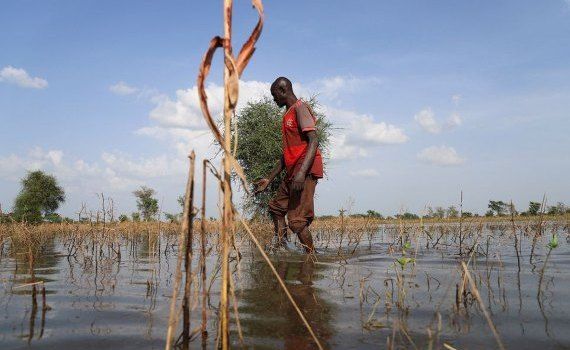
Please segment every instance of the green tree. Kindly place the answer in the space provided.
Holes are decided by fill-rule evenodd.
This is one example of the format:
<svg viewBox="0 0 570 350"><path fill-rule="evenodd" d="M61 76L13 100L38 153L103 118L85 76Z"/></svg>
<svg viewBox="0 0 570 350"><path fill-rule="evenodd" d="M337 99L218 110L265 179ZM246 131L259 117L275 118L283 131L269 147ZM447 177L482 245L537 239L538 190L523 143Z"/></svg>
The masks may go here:
<svg viewBox="0 0 570 350"><path fill-rule="evenodd" d="M48 216L54 213L65 200L65 191L59 186L55 177L38 170L38 171L29 172L26 177L21 180L22 188L15 200L14 207L14 218L19 221L24 221L36 223L42 221L44 217Z"/></svg>
<svg viewBox="0 0 570 350"><path fill-rule="evenodd" d="M45 214L44 220L45 220L52 223L60 223L64 221L64 220L59 214L55 213Z"/></svg>
<svg viewBox="0 0 570 350"><path fill-rule="evenodd" d="M140 222L140 213L136 212L133 212L131 215L132 221L135 222Z"/></svg>
<svg viewBox="0 0 570 350"><path fill-rule="evenodd" d="M508 206L505 202L501 201L496 201L490 200L488 206L488 207L490 211L498 216L503 216Z"/></svg>
<svg viewBox="0 0 570 350"><path fill-rule="evenodd" d="M374 210L369 210L366 212L366 216L373 218L383 218L383 216L378 212Z"/></svg>
<svg viewBox="0 0 570 350"><path fill-rule="evenodd" d="M238 144L236 157L250 181L258 180L268 175L274 167L282 154L282 145L281 126L284 110L278 107L271 99L267 97L257 102L251 102L238 113L237 120ZM255 215L266 215L269 201L275 194L284 174L277 177L266 191L255 196L247 196L244 201L244 208L249 212ZM320 151L325 158L328 153L329 141L332 125L321 111L315 98L312 98L307 102L315 114L317 121L316 125Z"/></svg>
<svg viewBox="0 0 570 350"><path fill-rule="evenodd" d="M185 203L185 194L181 195L177 198L177 201L181 208L181 213L183 212Z"/></svg>
<svg viewBox="0 0 570 350"><path fill-rule="evenodd" d="M455 206L450 206L447 210L447 217L450 218L457 218L459 215L459 213Z"/></svg>
<svg viewBox="0 0 570 350"><path fill-rule="evenodd" d="M431 217L434 218L443 219L445 215L445 210L443 207L437 206L439 207L435 207L435 209L431 210Z"/></svg>
<svg viewBox="0 0 570 350"><path fill-rule="evenodd" d="M395 216L396 218L400 218L404 220L415 219L419 219L419 216L415 214L408 212L403 213L405 214L396 214Z"/></svg>
<svg viewBox="0 0 570 350"><path fill-rule="evenodd" d="M181 216L180 214L173 214L165 212L164 211L165 218L171 223L178 223Z"/></svg>
<svg viewBox="0 0 570 350"><path fill-rule="evenodd" d="M541 203L537 202L530 201L528 211L529 215L537 215L541 207Z"/></svg>
<svg viewBox="0 0 570 350"><path fill-rule="evenodd" d="M551 206L549 206L547 213L547 214L552 215L561 215L565 213L566 212L566 208L563 202L558 202L557 205Z"/></svg>
<svg viewBox="0 0 570 350"><path fill-rule="evenodd" d="M129 221L129 217L127 215L123 214L121 214L118 219L121 222L127 222Z"/></svg>
<svg viewBox="0 0 570 350"><path fill-rule="evenodd" d="M158 205L158 199L154 198L155 192L154 190L145 186L141 186L141 188L133 192L133 193L137 199L137 207L142 216L143 220L149 221L154 219L158 213L159 208Z"/></svg>

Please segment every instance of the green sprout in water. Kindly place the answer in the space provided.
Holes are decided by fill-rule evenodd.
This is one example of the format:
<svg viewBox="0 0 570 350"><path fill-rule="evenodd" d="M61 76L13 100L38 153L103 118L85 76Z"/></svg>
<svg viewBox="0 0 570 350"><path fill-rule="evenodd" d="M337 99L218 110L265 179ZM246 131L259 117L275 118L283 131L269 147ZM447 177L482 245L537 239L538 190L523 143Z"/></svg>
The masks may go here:
<svg viewBox="0 0 570 350"><path fill-rule="evenodd" d="M553 234L553 235L550 241L547 245L547 246L550 250L554 249L558 247L558 238L556 234Z"/></svg>
<svg viewBox="0 0 570 350"><path fill-rule="evenodd" d="M406 252L406 250L408 250L412 248L411 244L410 242L406 242L402 247L402 252L405 256Z"/></svg>
<svg viewBox="0 0 570 350"><path fill-rule="evenodd" d="M408 263L414 263L415 261L415 259L406 257L403 257L396 259L396 261L400 266L402 269L403 270L405 269Z"/></svg>
<svg viewBox="0 0 570 350"><path fill-rule="evenodd" d="M537 297L540 298L541 294L541 287L543 279L547 264L549 260L552 250L558 247L558 238L556 234L553 234L553 235L550 241L546 246L549 249L545 259L544 264L541 270L540 275L538 287Z"/></svg>

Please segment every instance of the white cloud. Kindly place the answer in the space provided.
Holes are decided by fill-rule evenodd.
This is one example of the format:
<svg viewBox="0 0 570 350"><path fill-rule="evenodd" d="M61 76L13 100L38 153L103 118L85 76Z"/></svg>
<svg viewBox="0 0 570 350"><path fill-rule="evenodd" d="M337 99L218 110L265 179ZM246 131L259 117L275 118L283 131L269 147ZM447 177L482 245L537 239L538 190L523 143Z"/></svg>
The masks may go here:
<svg viewBox="0 0 570 350"><path fill-rule="evenodd" d="M398 144L405 143L409 138L404 134L403 130L393 125L382 122L375 122L371 116L364 115L352 122L352 127L351 138L374 144Z"/></svg>
<svg viewBox="0 0 570 350"><path fill-rule="evenodd" d="M459 94L453 94L451 98L455 105L458 105L462 98L463 97Z"/></svg>
<svg viewBox="0 0 570 350"><path fill-rule="evenodd" d="M381 79L374 77L370 77L362 78L350 76L336 76L332 77L327 77L308 84L307 89L307 93L310 89L310 94L318 93L319 95L329 99L334 99L338 101L338 98L342 95L348 93L353 93L373 85L377 85L381 83Z"/></svg>
<svg viewBox="0 0 570 350"><path fill-rule="evenodd" d="M462 123L462 119L458 113L452 113L452 114L448 119L446 123L446 127L449 129L451 129L460 126Z"/></svg>
<svg viewBox="0 0 570 350"><path fill-rule="evenodd" d="M436 165L448 166L455 165L459 165L465 163L465 159L459 156L454 148L445 146L432 146L424 149L417 154L418 159L424 162Z"/></svg>
<svg viewBox="0 0 570 350"><path fill-rule="evenodd" d="M363 170L358 170L352 171L349 173L353 176L364 177L369 177L369 178L373 177L377 177L380 175L378 171L374 169L361 169Z"/></svg>
<svg viewBox="0 0 570 350"><path fill-rule="evenodd" d="M153 100L156 105L150 113L150 118L160 126L165 127L182 127L198 129L207 129L201 110L197 86L187 89L181 89L176 91L176 98L174 99L164 95L155 97ZM238 110L244 107L248 102L258 100L265 96L269 95L270 84L265 82L251 81L240 81ZM206 92L208 99L208 106L213 117L220 116L223 110L223 86L215 84L209 84L206 88Z"/></svg>
<svg viewBox="0 0 570 350"><path fill-rule="evenodd" d="M435 117L435 115L431 108L426 108L414 115L414 120L426 131L433 134L439 134L444 128L448 130L458 127L462 124L462 119L459 114L455 112L446 120L443 126Z"/></svg>
<svg viewBox="0 0 570 350"><path fill-rule="evenodd" d="M47 152L46 156L54 165L58 165L60 164L63 157L63 152L59 150L51 150Z"/></svg>
<svg viewBox="0 0 570 350"><path fill-rule="evenodd" d="M179 179L187 172L187 157L162 155L146 158L142 157L136 158L120 152L106 152L101 155L101 162L89 163L82 159L69 160L64 157L64 153L59 150L51 150L45 151L39 147L34 147L25 155L16 155L0 156L0 178L12 181L17 181L25 175L27 171L42 170L54 175L61 181L66 189L77 190L88 193L115 190L129 190L150 180L162 178L171 179Z"/></svg>
<svg viewBox="0 0 570 350"><path fill-rule="evenodd" d="M48 82L44 79L36 77L32 77L23 69L10 66L5 66L0 72L0 82L4 82L12 84L25 88L39 89L43 89L48 86Z"/></svg>
<svg viewBox="0 0 570 350"><path fill-rule="evenodd" d="M347 141L347 134L333 134L330 138L330 155L331 159L336 160L346 160L365 157L368 155L368 151L364 148L351 144Z"/></svg>
<svg viewBox="0 0 570 350"><path fill-rule="evenodd" d="M441 127L434 117L434 113L431 108L426 108L414 115L414 120L426 131L433 134L441 133Z"/></svg>
<svg viewBox="0 0 570 350"><path fill-rule="evenodd" d="M171 158L165 155L146 158L134 158L123 153L110 153L104 152L101 157L107 169L112 170L116 174L120 174L126 177L133 177L141 179L146 179L184 174L186 165L183 158Z"/></svg>
<svg viewBox="0 0 570 350"><path fill-rule="evenodd" d="M331 137L331 158L335 160L341 160L359 158L368 156L370 150L374 147L382 145L399 144L407 142L408 137L402 129L386 122L376 122L371 116L364 114L360 114L352 111L323 106L323 110L332 123L334 127L338 128Z"/></svg>
<svg viewBox="0 0 570 350"><path fill-rule="evenodd" d="M139 89L135 87L133 87L122 81L121 81L116 84L109 87L109 89L113 94L124 96L133 94L139 91Z"/></svg>
<svg viewBox="0 0 570 350"><path fill-rule="evenodd" d="M154 104L154 108L148 113L153 125L142 127L134 132L139 135L148 136L168 143L176 150L178 155L185 158L192 149L196 152L198 158L208 158L213 156L210 147L213 143L213 137L204 119L200 106L197 87L193 86L192 88L177 90L175 99L163 94L154 93L148 95L150 102ZM239 100L237 108L239 110L249 102L258 100L269 95L270 83L254 81L240 81ZM210 111L214 118L219 118L223 110L223 87L216 84L209 84L206 89Z"/></svg>
<svg viewBox="0 0 570 350"><path fill-rule="evenodd" d="M190 88L177 90L174 98L164 95L156 95L151 98L151 102L155 104L148 116L154 124L137 129L136 134L147 136L170 143L177 151L180 156L186 156L190 149L194 149L199 157L207 157L213 141L212 136L203 118L199 102L197 86ZM331 137L331 158L336 160L366 157L370 148L380 145L405 143L408 139L403 130L393 125L376 121L371 116L350 111L330 107L323 104L323 109L330 120L340 130ZM265 96L270 97L270 83L257 81L240 81L239 100L237 108L238 112L249 102L260 100ZM362 79L337 77L316 81L308 86L319 86L330 96L342 91L343 87L347 89L354 89L359 84L370 84L373 79ZM223 110L223 87L216 84L209 84L206 89L210 111L213 117L220 117ZM296 94L300 97L309 97L310 93L308 87L295 82L294 87Z"/></svg>

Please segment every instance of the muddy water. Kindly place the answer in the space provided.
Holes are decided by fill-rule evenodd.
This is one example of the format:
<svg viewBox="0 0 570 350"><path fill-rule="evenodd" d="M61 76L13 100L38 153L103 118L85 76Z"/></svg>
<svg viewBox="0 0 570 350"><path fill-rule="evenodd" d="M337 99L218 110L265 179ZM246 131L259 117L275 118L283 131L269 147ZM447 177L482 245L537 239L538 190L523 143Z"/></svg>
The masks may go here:
<svg viewBox="0 0 570 350"><path fill-rule="evenodd" d="M394 260L403 256L398 231L383 227L377 232L363 236L358 246L345 240L340 250L337 241L320 233L318 261L307 260L297 249L271 254L272 261L326 349L370 349L387 348L387 339L393 340L394 348L442 348L445 343L459 349L482 349L497 348L497 343L473 293L456 293L461 277L458 262L458 243L451 235L444 235L433 248L438 230L432 231L432 241L410 239L411 248L406 250L406 257L415 257L415 264L410 262L403 268ZM150 241L146 236L135 239L123 239L120 259L108 246L86 241L71 257L67 238L56 237L47 241L35 256L33 280L44 281L47 307L43 307L41 287L21 286L31 281L27 250L5 244L0 261L0 349L163 349L176 259L175 238L165 236ZM570 349L570 246L567 233L561 228L554 227L536 242L534 261L530 261L532 237L520 234L521 248L517 258L512 238L502 232L487 229L463 242L466 247L474 247L470 267L482 299L506 349ZM267 266L248 244L241 243L241 260L233 259L231 263L236 282L239 316L245 347L259 349L312 349L316 347ZM212 283L208 308L208 333L206 348L215 348L216 323L219 279ZM559 246L551 252L539 295L538 286L547 250L545 246L553 229L559 236ZM216 271L216 255L207 258L208 284ZM201 317L199 304L192 312L191 329L199 326ZM234 321L231 334L234 348L240 346ZM189 347L202 347L199 335Z"/></svg>

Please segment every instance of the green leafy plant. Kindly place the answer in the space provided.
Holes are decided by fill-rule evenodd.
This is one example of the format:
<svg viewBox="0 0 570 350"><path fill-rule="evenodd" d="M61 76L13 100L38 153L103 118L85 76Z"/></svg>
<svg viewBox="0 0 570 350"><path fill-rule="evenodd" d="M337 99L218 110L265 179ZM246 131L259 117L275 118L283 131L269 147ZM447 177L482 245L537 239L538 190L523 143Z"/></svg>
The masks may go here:
<svg viewBox="0 0 570 350"><path fill-rule="evenodd" d="M552 250L556 249L558 246L558 238L556 234L555 235L554 233L549 242L546 246L548 248L548 252L545 259L544 264L541 270L540 275L537 295L540 299L541 291L541 287L543 279L544 274L547 266L547 264L551 255Z"/></svg>
<svg viewBox="0 0 570 350"><path fill-rule="evenodd" d="M553 234L552 238L551 239L547 245L547 246L550 250L554 249L558 247L558 238L556 234Z"/></svg>
<svg viewBox="0 0 570 350"><path fill-rule="evenodd" d="M397 259L395 260L404 271L408 263L415 263L415 259L407 257L401 257Z"/></svg>
<svg viewBox="0 0 570 350"><path fill-rule="evenodd" d="M157 215L159 210L158 203L158 199L154 198L155 192L153 189L143 186L141 188L133 192L133 193L137 199L137 206L142 216L143 220L148 221L153 220ZM137 221L134 218L133 216L133 221Z"/></svg>
<svg viewBox="0 0 570 350"><path fill-rule="evenodd" d="M51 221L55 219L54 213L65 200L65 192L59 185L55 177L38 170L38 171L29 172L26 177L21 180L22 187L18 195L15 200L14 207L14 218L19 221L25 221L35 223L40 222L46 218Z"/></svg>
<svg viewBox="0 0 570 350"><path fill-rule="evenodd" d="M267 176L276 165L282 154L282 137L281 132L282 116L285 111L277 106L272 99L266 97L256 102L250 102L237 114L237 131L239 140L237 149L236 158L243 168L247 178L251 181L255 181ZM266 191L255 196L247 196L244 201L244 208L255 216L265 216L267 212L267 206L270 200L275 194L283 177L283 173L275 179ZM326 160L327 156L332 125L320 109L316 98L312 98L306 101L315 114L317 120L316 124L320 150Z"/></svg>

